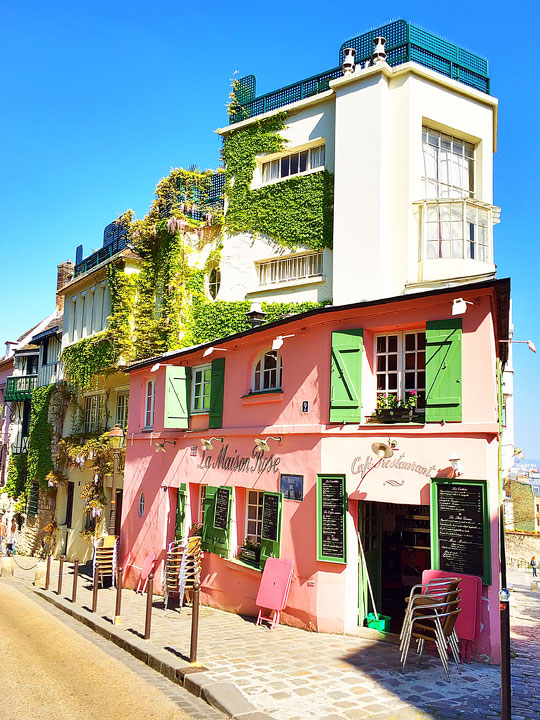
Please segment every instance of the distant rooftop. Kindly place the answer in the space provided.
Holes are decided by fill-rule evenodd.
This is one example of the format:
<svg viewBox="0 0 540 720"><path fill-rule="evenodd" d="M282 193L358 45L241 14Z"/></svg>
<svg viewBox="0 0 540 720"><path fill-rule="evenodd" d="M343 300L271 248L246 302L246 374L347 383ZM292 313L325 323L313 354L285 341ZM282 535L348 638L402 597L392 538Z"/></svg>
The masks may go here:
<svg viewBox="0 0 540 720"><path fill-rule="evenodd" d="M339 65L319 75L313 76L264 95L256 97L256 79L253 74L237 80L236 96L241 108L230 115L230 123L234 123L281 107L328 90L330 80L343 76L342 67L344 57L344 49L350 47L356 50L355 62L363 68L370 60L374 49L373 38L381 36L386 39L387 62L391 67L413 61L476 89L489 94L490 90L490 81L488 73L488 63L486 59L458 46L407 21L400 19L374 29L344 42L339 49Z"/></svg>

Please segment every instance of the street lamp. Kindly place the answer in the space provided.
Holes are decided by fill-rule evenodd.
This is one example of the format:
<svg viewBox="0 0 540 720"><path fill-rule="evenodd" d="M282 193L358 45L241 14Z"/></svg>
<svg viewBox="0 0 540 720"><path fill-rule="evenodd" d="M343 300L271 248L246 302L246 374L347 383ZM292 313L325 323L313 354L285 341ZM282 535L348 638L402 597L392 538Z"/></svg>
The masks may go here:
<svg viewBox="0 0 540 720"><path fill-rule="evenodd" d="M117 423L109 432L107 435L110 445L113 451L113 476L111 494L111 507L108 531L110 535L115 535L116 515L116 492L118 468L118 457L124 441L124 431Z"/></svg>

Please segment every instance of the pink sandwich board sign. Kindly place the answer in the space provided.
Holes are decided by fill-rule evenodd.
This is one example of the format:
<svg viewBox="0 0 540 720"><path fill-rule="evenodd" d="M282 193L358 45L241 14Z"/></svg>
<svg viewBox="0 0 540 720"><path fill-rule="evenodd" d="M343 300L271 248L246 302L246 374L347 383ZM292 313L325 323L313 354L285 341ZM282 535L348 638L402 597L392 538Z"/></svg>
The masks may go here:
<svg viewBox="0 0 540 720"><path fill-rule="evenodd" d="M260 608L256 624L258 625L265 621L269 622L272 630L279 623L280 611L284 609L286 605L293 572L293 561L284 559L269 558L266 562L262 576L256 600L256 603ZM273 611L273 615L267 616L262 614L264 609Z"/></svg>

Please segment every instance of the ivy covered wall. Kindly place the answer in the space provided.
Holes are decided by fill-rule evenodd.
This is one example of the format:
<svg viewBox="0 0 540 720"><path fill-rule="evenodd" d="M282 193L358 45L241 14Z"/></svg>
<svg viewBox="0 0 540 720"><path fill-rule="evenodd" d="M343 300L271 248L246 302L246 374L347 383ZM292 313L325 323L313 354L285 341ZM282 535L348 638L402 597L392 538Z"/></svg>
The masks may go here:
<svg viewBox="0 0 540 720"><path fill-rule="evenodd" d="M281 245L293 249L301 246L318 250L332 247L333 223L333 175L326 170L306 175L297 176L254 190L250 188L259 155L280 152L285 149L285 140L279 133L285 126L286 113L280 113L269 118L258 120L246 127L231 131L225 138L222 153L226 168L226 191L228 206L225 218L225 228L228 233L243 232L268 234Z"/></svg>

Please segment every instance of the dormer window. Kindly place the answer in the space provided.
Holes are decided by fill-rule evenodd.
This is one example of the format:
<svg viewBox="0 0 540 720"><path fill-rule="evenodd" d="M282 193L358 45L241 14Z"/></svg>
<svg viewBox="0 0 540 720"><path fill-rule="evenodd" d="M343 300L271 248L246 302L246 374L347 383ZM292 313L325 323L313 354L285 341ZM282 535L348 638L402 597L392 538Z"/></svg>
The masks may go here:
<svg viewBox="0 0 540 720"><path fill-rule="evenodd" d="M282 361L278 351L270 350L261 355L254 365L252 383L252 392L261 392L281 389L282 373Z"/></svg>

